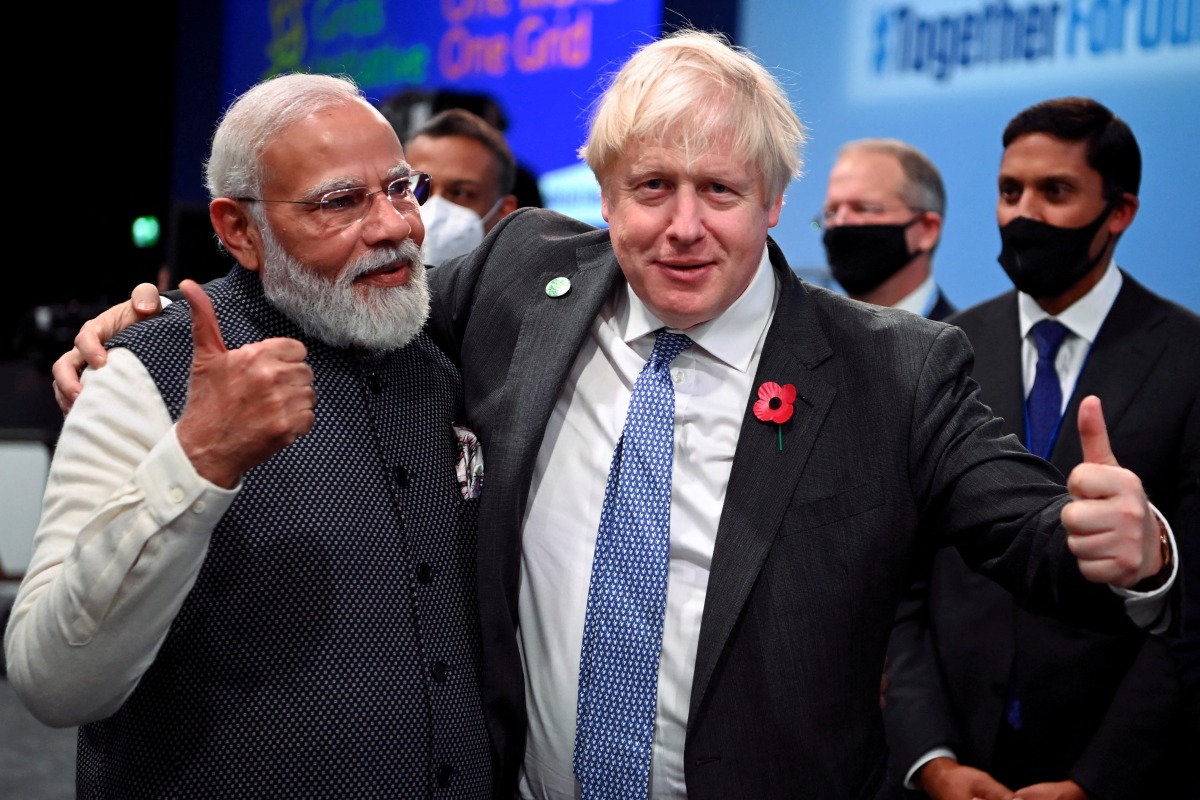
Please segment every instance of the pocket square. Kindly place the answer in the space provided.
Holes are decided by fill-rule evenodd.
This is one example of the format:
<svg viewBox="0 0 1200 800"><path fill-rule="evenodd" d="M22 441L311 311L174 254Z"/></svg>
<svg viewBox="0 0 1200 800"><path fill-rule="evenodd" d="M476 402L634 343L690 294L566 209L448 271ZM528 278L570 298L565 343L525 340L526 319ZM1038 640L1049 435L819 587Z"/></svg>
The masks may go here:
<svg viewBox="0 0 1200 800"><path fill-rule="evenodd" d="M456 472L462 495L464 499L473 499L479 497L482 490L484 471L483 454L479 440L472 430L464 426L457 426L453 427L458 444L459 450L456 466Z"/></svg>

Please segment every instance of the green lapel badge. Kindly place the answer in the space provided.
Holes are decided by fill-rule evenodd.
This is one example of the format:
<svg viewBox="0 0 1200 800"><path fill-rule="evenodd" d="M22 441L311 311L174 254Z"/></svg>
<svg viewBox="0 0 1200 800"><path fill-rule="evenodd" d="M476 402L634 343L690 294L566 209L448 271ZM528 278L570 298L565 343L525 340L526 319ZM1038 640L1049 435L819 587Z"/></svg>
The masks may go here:
<svg viewBox="0 0 1200 800"><path fill-rule="evenodd" d="M563 296L569 292L571 287L570 279L560 276L553 279L546 285L545 290L548 297L555 298Z"/></svg>

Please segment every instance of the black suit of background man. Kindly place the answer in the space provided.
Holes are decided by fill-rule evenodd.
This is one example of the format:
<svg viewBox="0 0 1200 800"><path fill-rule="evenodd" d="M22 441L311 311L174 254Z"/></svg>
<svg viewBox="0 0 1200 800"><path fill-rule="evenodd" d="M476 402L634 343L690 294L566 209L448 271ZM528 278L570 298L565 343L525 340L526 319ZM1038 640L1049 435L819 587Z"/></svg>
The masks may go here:
<svg viewBox="0 0 1200 800"><path fill-rule="evenodd" d="M1120 119L1094 101L1067 98L1038 104L1015 117L1005 134L998 211L1003 247L1000 261L1018 288L949 318L971 338L982 399L1003 421L1004 430L1025 439L1025 397L1028 390L1021 329L1042 314L1057 318L1074 331L1097 329L1089 350L1086 335L1074 344L1083 369L1066 393L1061 429L1046 457L1065 475L1083 459L1075 420L1082 397L1100 396L1115 458L1140 476L1150 499L1170 522L1188 569L1187 549L1200 537L1200 372L1195 368L1200 318L1151 292L1111 262L1117 240L1136 215L1141 158L1132 134ZM937 758L921 771L917 782L934 798L951 798L970 781L988 781L977 769L1014 791L1038 783L1057 783L1065 798L1084 790L1099 798L1180 797L1180 681L1166 641L1136 632L1109 635L1086 631L1018 609L1005 592L968 569L956 552L938 552L927 586L919 584L901 610L889 653L886 720L897 766L902 773L938 747L948 747L959 763ZM1016 700L1022 717L1015 728L1005 716ZM941 768L957 775L956 782L938 780Z"/></svg>

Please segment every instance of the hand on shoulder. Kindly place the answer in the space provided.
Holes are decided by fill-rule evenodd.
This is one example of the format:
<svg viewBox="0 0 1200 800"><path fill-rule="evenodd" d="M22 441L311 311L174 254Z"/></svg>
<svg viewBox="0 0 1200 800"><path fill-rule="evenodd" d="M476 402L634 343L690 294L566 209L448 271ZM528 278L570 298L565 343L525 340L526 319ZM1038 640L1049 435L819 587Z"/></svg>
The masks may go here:
<svg viewBox="0 0 1200 800"><path fill-rule="evenodd" d="M107 355L104 343L117 333L135 322L159 314L162 306L157 287L149 283L138 284L131 294L131 299L106 310L96 317L84 323L74 340L74 347L59 357L52 366L53 385L56 401L64 414L69 412L82 389L80 376L85 367L100 368L106 363Z"/></svg>

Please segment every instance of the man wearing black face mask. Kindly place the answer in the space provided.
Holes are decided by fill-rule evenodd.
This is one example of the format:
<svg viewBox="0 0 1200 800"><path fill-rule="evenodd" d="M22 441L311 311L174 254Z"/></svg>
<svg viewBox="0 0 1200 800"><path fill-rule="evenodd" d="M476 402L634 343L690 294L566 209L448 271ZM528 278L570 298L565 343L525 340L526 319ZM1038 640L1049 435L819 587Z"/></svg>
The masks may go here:
<svg viewBox="0 0 1200 800"><path fill-rule="evenodd" d="M1093 393L1102 399L1115 456L1141 476L1148 494L1170 522L1180 547L1185 589L1184 638L1171 644L1137 634L1098 635L1025 613L985 581L974 581L955 552L938 552L930 575L917 582L901 610L890 642L886 718L890 743L910 788L921 787L932 798L966 797L1087 798L1193 797L1198 785L1181 767L1179 753L1200 753L1200 738L1185 739L1182 724L1199 731L1200 645L1197 641L1200 544L1200 376L1194 351L1200 342L1200 317L1152 293L1115 265L1114 248L1137 214L1141 153L1127 124L1090 98L1063 98L1036 104L1015 116L1004 131L997 211L1002 248L998 260L1017 289L949 318L968 333L977 356L973 376L981 385L981 397L1028 447L1066 473L1082 460L1074 420L1080 398ZM1043 395L1050 397L1048 424L1039 412Z"/></svg>
<svg viewBox="0 0 1200 800"><path fill-rule="evenodd" d="M831 172L823 212L815 221L824 231L823 241L832 275L851 298L879 305L897 307L935 319L943 319L955 311L932 278L932 256L940 238L945 210L945 189L939 172L926 155L912 145L893 139L863 139L844 144Z"/></svg>

